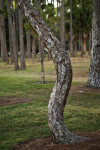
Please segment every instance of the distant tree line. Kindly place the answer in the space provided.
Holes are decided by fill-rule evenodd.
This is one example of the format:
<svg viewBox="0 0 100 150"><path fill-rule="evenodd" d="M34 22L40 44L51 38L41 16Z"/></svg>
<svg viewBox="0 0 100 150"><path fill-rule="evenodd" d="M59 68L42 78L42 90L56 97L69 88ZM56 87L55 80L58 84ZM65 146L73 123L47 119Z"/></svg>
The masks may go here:
<svg viewBox="0 0 100 150"><path fill-rule="evenodd" d="M91 44L92 22L92 0L61 0L63 1L59 0L56 1L57 5L55 8L55 1L53 0L49 1L45 0L31 0L31 2L38 10L43 19L48 25L51 29L55 36L63 43L64 47L68 50L70 50L70 57L74 57L78 55L77 52L80 51L80 55L83 56L87 54L87 51L90 55L91 48ZM45 45L41 44L37 34L31 27L27 20L22 14L21 12L16 5L15 0L0 0L0 52L1 58L3 62L12 63L10 64L15 63L15 70L21 69L25 69L26 68L25 61L25 57L29 58L33 58L32 59L33 64L36 57L36 53L40 52L39 53L43 56L39 58L41 62L42 63L44 55L44 49ZM19 68L18 60L18 56L20 53L20 66ZM47 52L48 54L48 60L51 57L49 52ZM9 62L9 60L8 56L10 57L11 61ZM39 49L43 49L42 51Z"/></svg>

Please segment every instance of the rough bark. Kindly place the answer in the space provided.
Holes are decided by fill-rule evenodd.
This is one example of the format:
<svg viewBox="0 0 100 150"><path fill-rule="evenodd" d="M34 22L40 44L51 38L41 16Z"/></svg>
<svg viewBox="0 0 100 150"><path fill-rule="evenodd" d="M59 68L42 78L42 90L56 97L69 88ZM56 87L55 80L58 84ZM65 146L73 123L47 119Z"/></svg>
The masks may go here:
<svg viewBox="0 0 100 150"><path fill-rule="evenodd" d="M93 18L92 33L92 47L91 56L91 60L89 72L88 85L89 86L95 88L100 88L100 15L99 17L100 11L100 0L93 0Z"/></svg>
<svg viewBox="0 0 100 150"><path fill-rule="evenodd" d="M66 49L66 40L65 27L65 0L62 0L61 9L61 41L65 49Z"/></svg>
<svg viewBox="0 0 100 150"><path fill-rule="evenodd" d="M73 5L72 0L70 0L70 56L73 57L75 56L73 46L73 39L72 38L73 34L72 21L72 12L73 10L72 9Z"/></svg>
<svg viewBox="0 0 100 150"><path fill-rule="evenodd" d="M30 29L28 29L26 33L27 41L27 57L30 58L31 58L31 40Z"/></svg>
<svg viewBox="0 0 100 150"><path fill-rule="evenodd" d="M72 78L72 69L70 60L68 55L67 52L64 47L58 40L51 32L50 30L39 16L39 15L33 7L29 2L28 0L24 0L24 3L23 0L16 0L20 8L28 19L31 25L38 34L42 41L44 42L48 49L51 53L55 66L57 75L57 79L51 95L48 107L48 122L53 138L56 143L72 143L77 142L82 140L84 139L71 133L68 130L65 126L63 122L63 115L64 107L66 103L66 99L68 95L70 89Z"/></svg>
<svg viewBox="0 0 100 150"><path fill-rule="evenodd" d="M22 13L20 9L18 11L19 17L18 15L19 19L19 36L20 50L20 60L21 64L20 69L22 70L26 69L25 60L24 46L24 41L23 30L23 26Z"/></svg>
<svg viewBox="0 0 100 150"><path fill-rule="evenodd" d="M7 1L7 5L8 17L9 31L9 41L10 47L9 45L10 49L10 52L11 64L14 63L14 51L13 48L14 50L13 43L13 38L12 33L13 35L12 30L12 26L13 26L12 22L12 18L11 5L11 0L5 0Z"/></svg>

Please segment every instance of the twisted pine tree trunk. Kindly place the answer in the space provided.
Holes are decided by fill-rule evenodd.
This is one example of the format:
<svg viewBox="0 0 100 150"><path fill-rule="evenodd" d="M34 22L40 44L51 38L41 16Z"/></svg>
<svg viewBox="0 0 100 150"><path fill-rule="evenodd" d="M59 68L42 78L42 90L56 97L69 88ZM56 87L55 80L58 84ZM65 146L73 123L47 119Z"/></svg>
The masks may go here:
<svg viewBox="0 0 100 150"><path fill-rule="evenodd" d="M93 0L93 18L92 33L92 44L91 59L90 68L88 82L88 86L95 88L100 88L100 15L99 17L100 11L100 0Z"/></svg>
<svg viewBox="0 0 100 150"><path fill-rule="evenodd" d="M55 143L72 143L84 140L84 138L82 138L73 134L68 131L63 122L63 117L64 107L66 103L66 99L68 96L69 91L70 89L72 78L72 69L70 60L68 55L66 51L63 46L58 40L51 32L50 30L39 16L39 15L33 7L29 2L29 0L16 0L16 1L20 8L28 19L28 20L34 29L38 34L43 42L44 42L48 49L51 53L55 66L57 75L57 79L51 95L48 107L48 123Z"/></svg>

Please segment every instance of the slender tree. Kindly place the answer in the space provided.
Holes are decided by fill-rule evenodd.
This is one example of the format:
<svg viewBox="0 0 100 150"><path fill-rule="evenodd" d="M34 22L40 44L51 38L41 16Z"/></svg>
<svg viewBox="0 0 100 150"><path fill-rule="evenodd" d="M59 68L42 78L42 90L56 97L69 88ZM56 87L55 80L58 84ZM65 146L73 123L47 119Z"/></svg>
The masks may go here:
<svg viewBox="0 0 100 150"><path fill-rule="evenodd" d="M51 51L51 53L55 66L57 75L57 79L51 95L48 107L48 122L53 138L56 143L72 143L85 140L86 139L76 135L75 135L68 131L63 122L63 117L64 107L66 103L66 99L68 96L69 91L70 89L72 78L72 69L70 60L68 55L67 52L64 47L58 40L51 32L50 30L39 16L39 15L33 7L29 2L29 0L16 0L16 1L20 8L22 10L34 29L38 34L41 39L45 44L49 51Z"/></svg>
<svg viewBox="0 0 100 150"><path fill-rule="evenodd" d="M99 17L100 11L100 0L93 0L93 17L92 32L92 47L91 56L91 60L89 72L88 85L89 86L95 88L100 88L100 15Z"/></svg>
<svg viewBox="0 0 100 150"><path fill-rule="evenodd" d="M13 35L12 26L13 26L12 21L12 13L11 9L12 1L10 0L6 0L7 4L8 20L9 32L9 41L10 47L9 45L10 49L10 52L11 64L14 63L14 49L13 51L14 48L13 41L14 40L13 37L12 33Z"/></svg>
<svg viewBox="0 0 100 150"><path fill-rule="evenodd" d="M20 69L22 70L26 69L25 61L25 57L24 46L24 41L23 28L23 24L22 13L20 9L18 11L19 16L18 14L19 22L19 36L20 50L20 59L21 65Z"/></svg>
<svg viewBox="0 0 100 150"><path fill-rule="evenodd" d="M16 33L15 20L15 15L13 7L13 1L12 4L12 18L14 18L10 20L11 22L12 29L11 32L12 38L13 40L12 41L13 45L14 57L15 69L16 71L19 70L18 58L18 54L16 42ZM8 1L7 3L9 4ZM11 0L11 1L12 1L13 0Z"/></svg>
<svg viewBox="0 0 100 150"><path fill-rule="evenodd" d="M73 29L72 24L73 20L72 16L73 8L73 0L70 0L70 56L73 57L75 56L73 46L73 38L72 40L73 33Z"/></svg>
<svg viewBox="0 0 100 150"><path fill-rule="evenodd" d="M36 40L35 35L32 39L32 63L34 63L34 59L36 58Z"/></svg>
<svg viewBox="0 0 100 150"><path fill-rule="evenodd" d="M26 32L27 44L27 57L30 58L31 58L31 37L30 30L29 28Z"/></svg>
<svg viewBox="0 0 100 150"><path fill-rule="evenodd" d="M45 78L44 67L43 58L44 60L43 56L44 46L42 40L41 42L41 38L39 38L39 52L40 56L41 70L41 75L42 83L45 83ZM41 0L36 0L36 4L39 14L41 10Z"/></svg>
<svg viewBox="0 0 100 150"><path fill-rule="evenodd" d="M5 25L5 19L3 14L1 14L0 17L0 34L1 48L1 58L3 62L5 62L9 63L8 56L7 47L6 38ZM3 0L0 0L0 10L4 9L3 8Z"/></svg>
<svg viewBox="0 0 100 150"><path fill-rule="evenodd" d="M66 40L65 27L65 0L62 0L61 7L61 41L64 47L65 49L66 47Z"/></svg>

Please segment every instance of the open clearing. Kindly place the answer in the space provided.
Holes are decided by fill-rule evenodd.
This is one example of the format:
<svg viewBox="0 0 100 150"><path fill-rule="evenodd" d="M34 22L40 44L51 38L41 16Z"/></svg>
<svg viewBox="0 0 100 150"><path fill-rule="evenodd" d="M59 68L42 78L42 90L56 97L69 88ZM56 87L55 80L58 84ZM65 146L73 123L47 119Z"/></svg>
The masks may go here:
<svg viewBox="0 0 100 150"><path fill-rule="evenodd" d="M91 140L79 143L71 144L62 144L58 145L53 143L49 129L47 121L47 108L49 99L56 77L54 66L52 61L45 60L45 66L46 84L41 84L40 69L40 65L37 58L34 64L31 63L31 59L26 62L27 66L27 70L21 71L17 71L17 72L13 70L13 65L7 65L3 63L0 63L0 122L0 150L13 150L11 149L18 150L100 150L100 93L100 89L90 89L84 86L87 81L88 77L89 62L89 58L82 58L78 57L80 58L75 58L71 59L73 68L73 80L72 85L67 102L64 113L64 121L70 131L82 136L89 137L91 138Z"/></svg>

